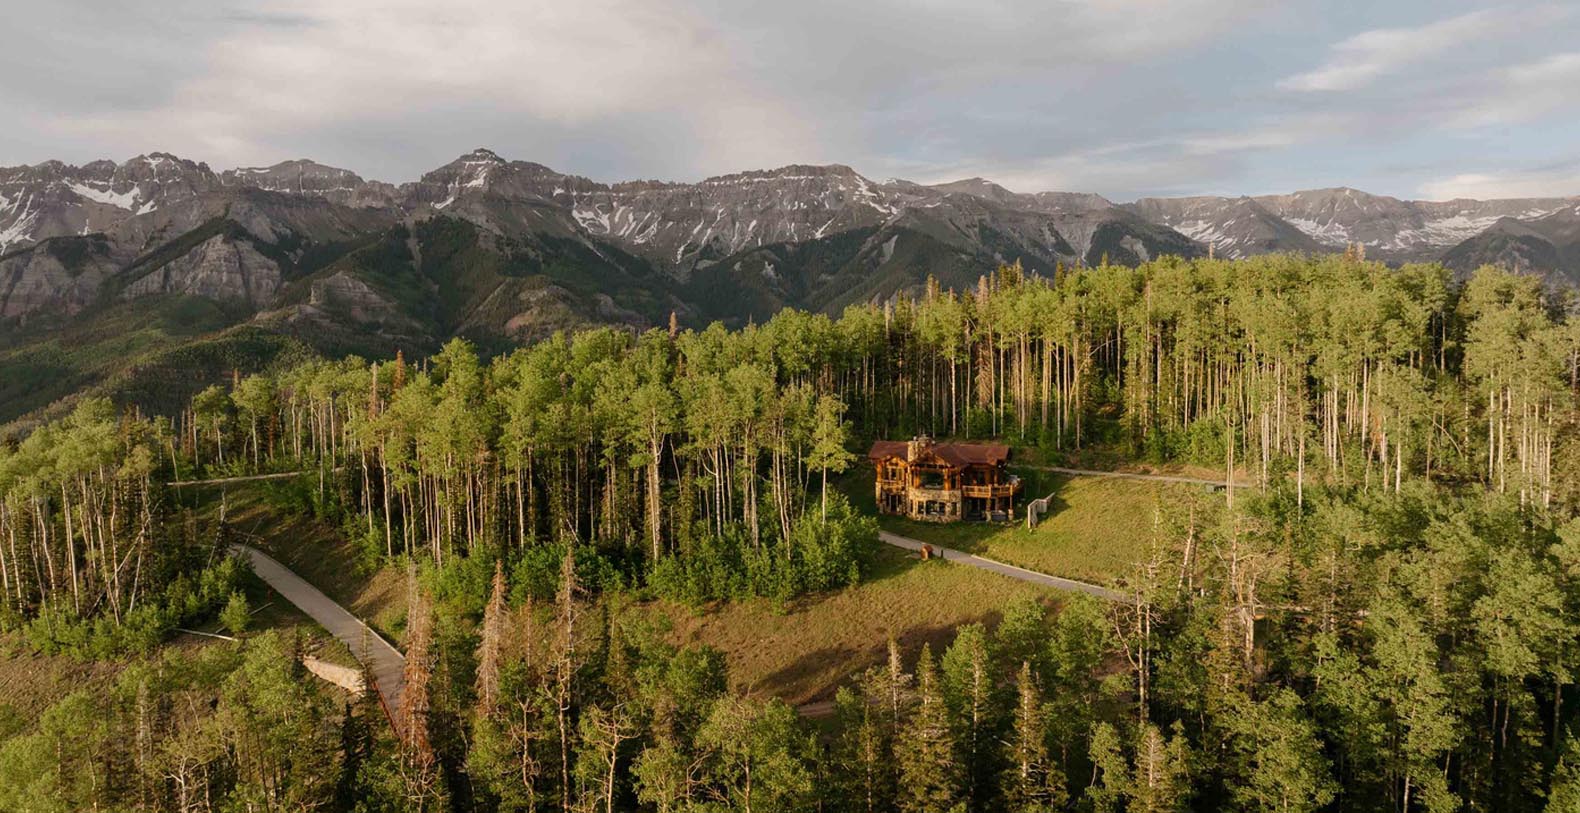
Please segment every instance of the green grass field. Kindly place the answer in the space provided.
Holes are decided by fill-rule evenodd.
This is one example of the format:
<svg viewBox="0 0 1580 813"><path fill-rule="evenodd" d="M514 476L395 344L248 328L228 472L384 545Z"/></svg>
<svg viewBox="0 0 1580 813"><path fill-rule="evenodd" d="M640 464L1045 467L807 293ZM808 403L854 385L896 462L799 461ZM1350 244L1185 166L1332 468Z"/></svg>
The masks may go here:
<svg viewBox="0 0 1580 813"><path fill-rule="evenodd" d="M835 689L863 670L886 659L888 638L895 637L911 660L924 643L930 643L937 654L952 641L957 627L974 622L996 625L1003 607L1012 600L1028 598L1052 603L1060 597L1047 590L998 575L939 561L923 562L902 551L884 545L871 578L858 586L835 592L805 597L781 608L766 599L721 604L699 613L682 606L656 602L646 608L666 615L672 623L675 644L705 643L727 654L731 681L737 689L798 704L831 698Z"/></svg>
<svg viewBox="0 0 1580 813"><path fill-rule="evenodd" d="M879 516L880 526L889 532L1054 575L1106 585L1128 572L1153 537L1160 507L1172 501L1185 499L1202 488L1187 485L1113 478L1071 476L1012 467L1026 485L1015 509L1021 517L1024 505L1032 499L1051 496L1048 513L1029 531L1022 520L1005 524L969 523L938 524L918 522L895 516ZM870 467L859 467L840 481L840 486L863 511L874 512Z"/></svg>

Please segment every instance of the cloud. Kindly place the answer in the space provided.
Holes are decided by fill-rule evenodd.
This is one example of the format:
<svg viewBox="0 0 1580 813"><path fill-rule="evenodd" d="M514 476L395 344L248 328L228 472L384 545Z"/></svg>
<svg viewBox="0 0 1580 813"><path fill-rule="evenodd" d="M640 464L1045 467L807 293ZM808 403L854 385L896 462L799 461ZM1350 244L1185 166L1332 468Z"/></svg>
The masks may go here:
<svg viewBox="0 0 1580 813"><path fill-rule="evenodd" d="M1223 152L1181 150L1179 142L1167 138L1112 142L1018 161L980 157L946 165L907 167L902 174L923 183L941 183L969 177L985 177L1015 192L1032 193L1047 191L1100 191L1114 200L1127 200L1144 190L1148 194L1169 194L1196 190L1201 177L1225 177L1240 159Z"/></svg>
<svg viewBox="0 0 1580 813"><path fill-rule="evenodd" d="M196 57L202 69L178 79L165 97L143 109L112 108L62 114L45 123L58 131L95 133L100 139L137 143L155 136L220 165L264 162L292 135L334 128L349 120L370 128L398 128L417 121L432 128L432 111L447 111L455 123L511 117L522 128L616 132L633 121L686 110L687 116L671 115L667 126L708 144L717 156L739 161L816 151L810 126L734 69L712 23L676 3L635 0L587 0L577 3L456 0L440 4L419 0L268 0L253 4L245 16L229 14ZM682 138L651 133L674 144Z"/></svg>
<svg viewBox="0 0 1580 813"><path fill-rule="evenodd" d="M1580 195L1580 160L1572 163L1518 170L1466 173L1430 181L1421 185L1419 191L1422 197L1429 200L1446 200L1458 198L1491 199L1545 197L1566 197Z"/></svg>
<svg viewBox="0 0 1580 813"><path fill-rule="evenodd" d="M1530 121L1557 112L1572 116L1580 102L1577 91L1580 86L1580 51L1557 54L1535 61L1509 67L1495 73L1492 80L1480 96L1453 117L1452 124L1467 127L1506 126Z"/></svg>
<svg viewBox="0 0 1580 813"><path fill-rule="evenodd" d="M382 180L405 181L476 146L602 180L644 177L690 180L723 172L796 163L848 163L867 174L937 180L980 174L1019 189L1081 189L1113 196L1277 188L1289 183L1394 184L1394 195L1503 151L1539 157L1570 147L1578 58L1572 55L1577 15L1558 6L1493 7L1415 28L1386 28L1402 14L1432 14L1428 0L1356 8L1344 19L1317 5L1275 0L913 0L746 2L735 0L335 0L168 0L154 16L141 4L54 0L20 5L7 20L12 37L0 52L0 163L87 160L164 149L223 168L308 156ZM1288 34L1335 27L1353 35L1332 46ZM1278 83L1290 64L1318 67ZM1499 124L1539 121L1541 126L1495 129Z"/></svg>
<svg viewBox="0 0 1580 813"><path fill-rule="evenodd" d="M48 75L26 88L0 88L0 105L11 96L14 128L0 139L85 149L107 144L112 156L165 148L222 166L263 163L303 155L345 163L367 175L401 181L457 151L484 143L510 155L557 163L572 171L691 177L753 166L829 161L881 163L897 151L999 137L1027 145L1026 122L1060 98L1097 93L1086 80L1101 71L1109 85L1145 88L1147 66L1208 42L1256 17L1270 0L1070 0L1053 5L1022 0L886 0L854 5L835 0L787 4L738 3L731 0L455 0L441 4L423 0L211 0L180 0L179 24L163 26L118 11L113 26L92 25L99 12L92 0L60 0L28 15L41 43L62 36L74 40L71 87L52 86ZM117 79L144 54L180 53L133 83ZM127 99L85 104L95 88L124 84ZM113 41L115 62L95 60L97 40ZM18 68L45 55L9 57Z"/></svg>
<svg viewBox="0 0 1580 813"><path fill-rule="evenodd" d="M1334 45L1328 61L1314 70L1285 78L1276 84L1280 89L1295 91L1346 91L1364 86L1383 76L1441 54L1458 45L1507 29L1514 14L1480 10L1414 28L1380 28L1361 32Z"/></svg>
<svg viewBox="0 0 1580 813"><path fill-rule="evenodd" d="M1357 124L1354 116L1336 112L1299 113L1272 119L1244 128L1193 134L1179 139L1178 145L1186 153L1196 155L1208 155L1284 148L1329 137Z"/></svg>

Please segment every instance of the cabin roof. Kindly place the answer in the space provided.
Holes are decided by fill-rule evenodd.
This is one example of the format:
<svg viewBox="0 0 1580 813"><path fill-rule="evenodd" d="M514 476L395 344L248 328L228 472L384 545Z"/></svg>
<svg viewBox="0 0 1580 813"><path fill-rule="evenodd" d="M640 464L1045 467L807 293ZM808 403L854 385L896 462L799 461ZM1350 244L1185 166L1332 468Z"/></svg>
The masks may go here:
<svg viewBox="0 0 1580 813"><path fill-rule="evenodd" d="M997 465L1007 461L1010 451L1006 444L944 443L922 445L918 450L918 457L929 456L934 457L953 467L962 467L974 465ZM874 443L867 456L872 460L894 458L914 463L908 456L910 447L907 441L891 441L879 440Z"/></svg>

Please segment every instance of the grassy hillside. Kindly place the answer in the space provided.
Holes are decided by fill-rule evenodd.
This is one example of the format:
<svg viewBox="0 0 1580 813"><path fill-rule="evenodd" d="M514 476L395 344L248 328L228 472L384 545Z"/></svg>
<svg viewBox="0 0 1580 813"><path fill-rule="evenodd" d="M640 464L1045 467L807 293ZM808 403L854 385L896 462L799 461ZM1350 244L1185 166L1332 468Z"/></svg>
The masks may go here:
<svg viewBox="0 0 1580 813"><path fill-rule="evenodd" d="M922 562L906 552L884 546L873 577L860 585L836 592L805 597L782 609L765 600L724 604L699 614L678 606L659 603L650 607L670 619L676 644L697 643L710 645L726 653L732 683L741 691L777 697L796 704L829 698L838 686L886 657L886 641L892 636L910 653L929 642L939 652L953 639L956 627L977 621L995 625L1005 604L1016 599L1054 601L1054 595L1041 588L986 572L936 561Z"/></svg>
<svg viewBox="0 0 1580 813"><path fill-rule="evenodd" d="M900 517L884 516L880 522L884 530L1053 575L1104 584L1128 573L1156 532L1160 512L1168 501L1186 499L1193 490L1190 486L1119 479L1050 476L1037 488L1028 487L1026 498L1051 496L1049 513L1033 528L1027 529L1023 520L1006 524L964 523L943 525L916 522Z"/></svg>
<svg viewBox="0 0 1580 813"><path fill-rule="evenodd" d="M1106 585L1129 572L1157 531L1161 512L1204 496L1201 486L1112 478L1072 476L1014 466L1011 470L1023 479L1023 493L1017 498L1017 522L998 524L971 522L940 524L919 522L896 516L879 516L880 527L889 532L1053 575ZM865 512L876 513L872 490L872 469L863 464L837 481L837 487ZM1049 510L1031 530L1026 528L1021 511L1028 501L1049 496Z"/></svg>

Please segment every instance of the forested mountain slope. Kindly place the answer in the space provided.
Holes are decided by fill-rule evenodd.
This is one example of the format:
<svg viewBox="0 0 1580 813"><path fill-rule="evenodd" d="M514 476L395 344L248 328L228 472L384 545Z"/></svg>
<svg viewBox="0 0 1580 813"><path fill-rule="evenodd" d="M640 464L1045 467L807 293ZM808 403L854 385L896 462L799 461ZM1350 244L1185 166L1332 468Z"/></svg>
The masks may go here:
<svg viewBox="0 0 1580 813"><path fill-rule="evenodd" d="M307 809L708 811L720 803L780 810L1459 810L1542 813L1580 792L1574 677L1564 664L1579 644L1580 482L1580 334L1560 295L1533 278L1484 267L1465 280L1436 264L1391 268L1356 256L1173 259L1036 276L1015 265L987 271L968 293L926 286L923 295L826 314L789 310L743 329L585 329L486 358L462 339L423 359L306 358L209 387L170 409L135 414L96 398L0 449L0 624L19 645L104 659L156 651L177 627L225 616L245 630L247 609L230 610L245 573L220 553L234 528L195 523L171 479L301 470L273 498L336 529L364 566L406 571L409 594L397 636L406 656L402 708L388 720L303 689L284 641L266 632L187 663L166 657L131 668L111 692L74 692L33 720L0 728L0 807L227 809L263 797ZM1219 467L1240 486L1160 497L1113 585L1121 600L1007 604L995 623L961 625L941 649L872 640L881 664L849 676L823 729L759 687L732 692L722 652L667 637L653 610L764 606L789 613L877 578L876 523L826 484L828 475L851 468L865 440L919 435L999 439L1050 459L1099 446L1127 460ZM944 562L907 562L915 590Z"/></svg>
<svg viewBox="0 0 1580 813"><path fill-rule="evenodd" d="M1339 253L1356 244L1385 262L1439 258L1461 274L1487 262L1545 275L1561 284L1580 277L1576 200L1411 202L1340 189L1251 198L1146 199L1127 206L1082 193L1017 194L980 178L937 185L869 180L848 167L798 165L719 176L692 183L645 181L602 183L478 149L399 187L304 159L216 173L204 164L161 153L76 167L56 162L0 170L0 371L23 395L0 402L0 421L16 418L137 366L175 371L190 340L221 348L243 336L245 346L217 353L253 370L286 345L386 357L397 349L422 355L460 335L492 351L585 325L701 326L718 319L733 327L766 320L785 306L836 314L847 306L920 294L929 277L945 290L967 291L985 267L1014 262L1031 274L1052 278L1063 268L1134 265L1167 255L1241 257L1270 252ZM156 335L114 357L93 340L122 327L145 311ZM212 365L193 364L177 378L198 381ZM202 313L204 318L180 325L161 315Z"/></svg>

